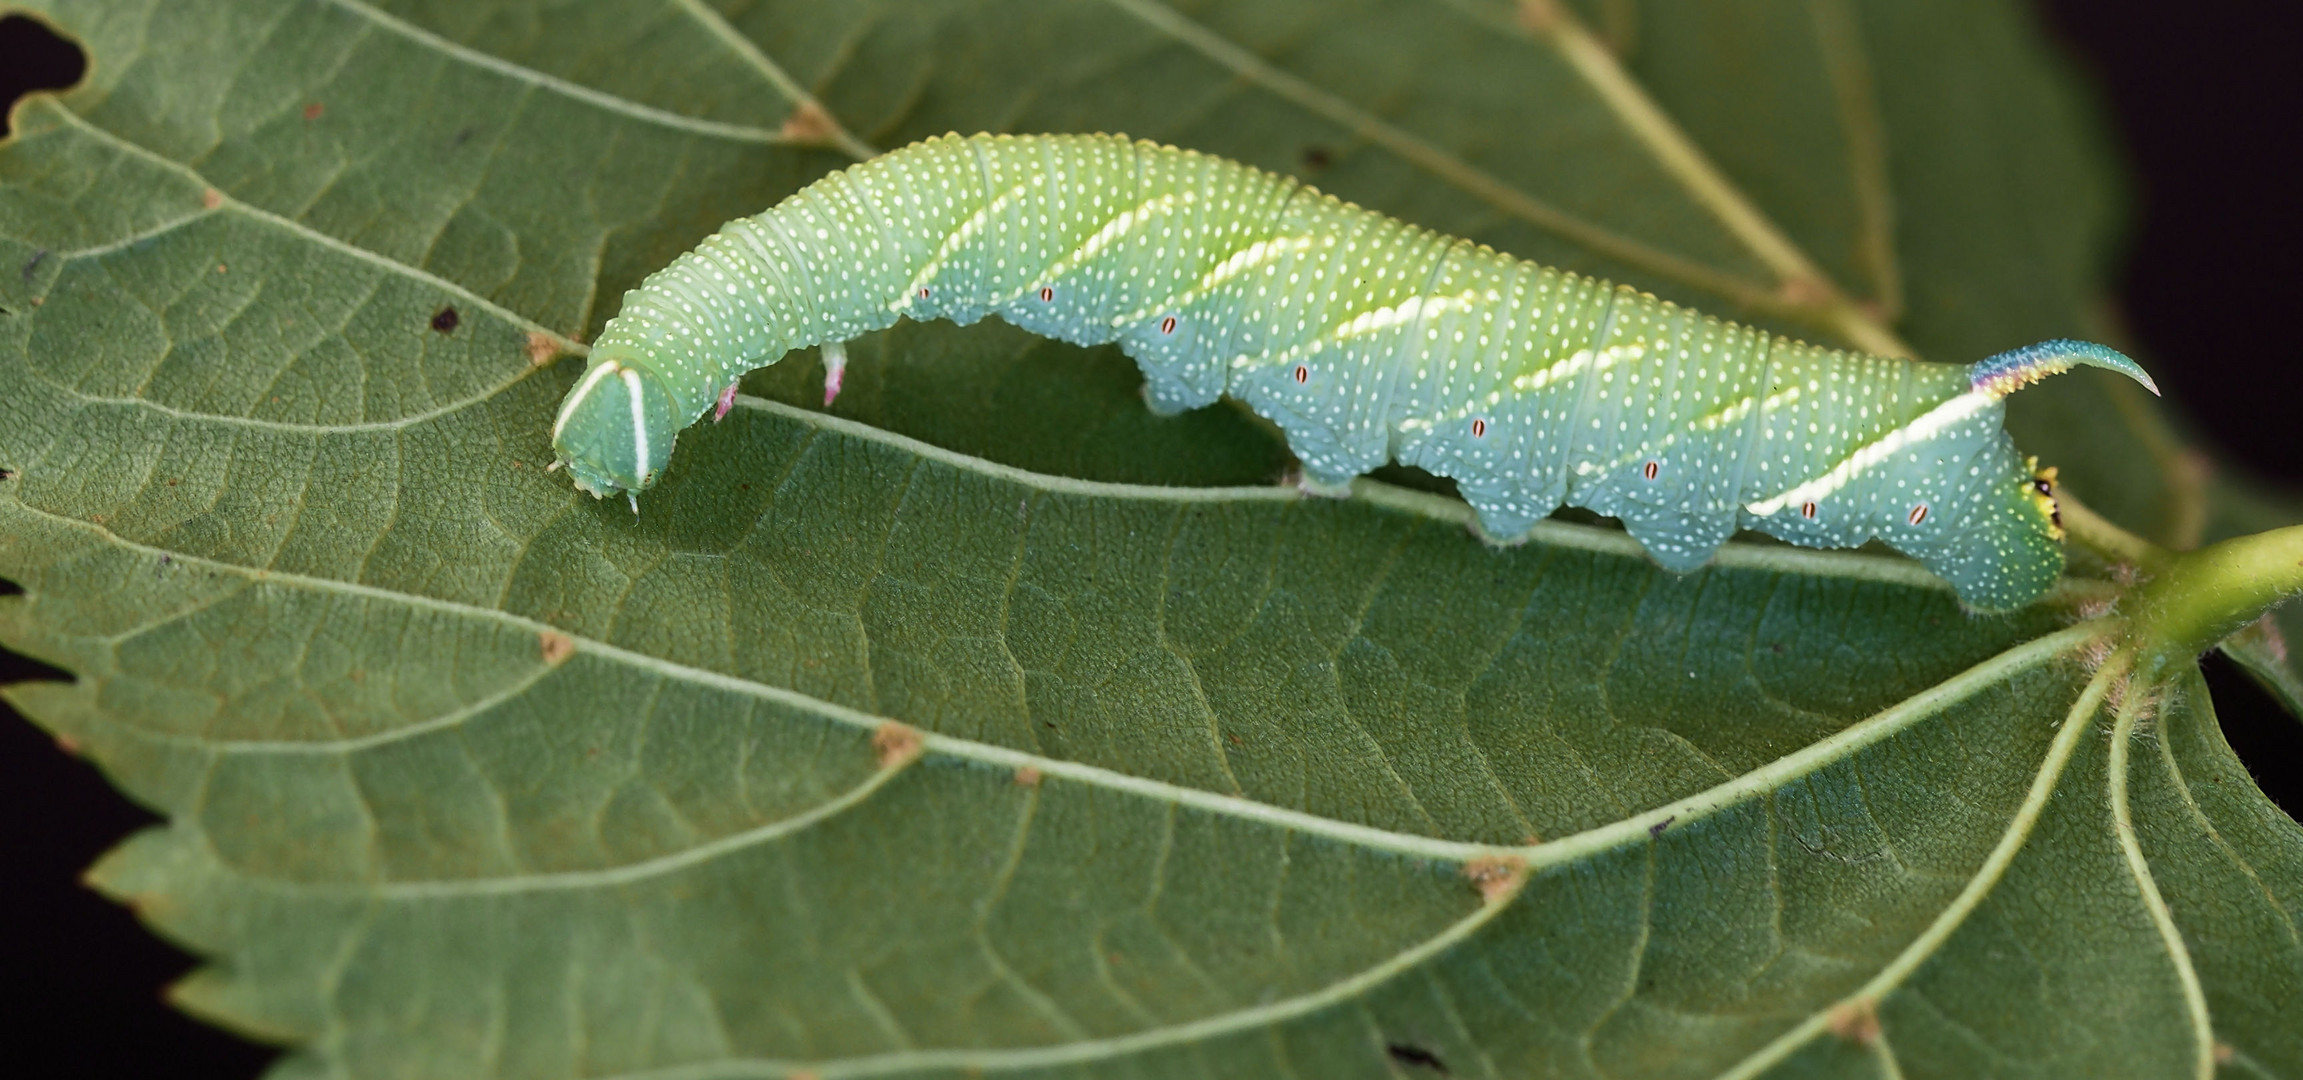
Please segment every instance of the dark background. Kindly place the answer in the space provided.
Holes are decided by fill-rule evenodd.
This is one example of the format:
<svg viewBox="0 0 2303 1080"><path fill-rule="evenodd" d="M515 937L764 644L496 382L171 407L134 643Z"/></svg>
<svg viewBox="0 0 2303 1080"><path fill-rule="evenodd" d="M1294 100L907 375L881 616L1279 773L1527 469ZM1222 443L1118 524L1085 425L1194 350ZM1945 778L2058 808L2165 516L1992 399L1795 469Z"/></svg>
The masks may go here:
<svg viewBox="0 0 2303 1080"><path fill-rule="evenodd" d="M2039 0L2048 20L2099 83L2136 175L2137 220L2120 285L2124 313L2170 397L2192 416L2222 461L2292 490L2303 491L2303 422L2296 415L2303 348L2293 337L2303 274L2303 187L2297 183L2295 139L2303 125L2303 7L2252 0L2200 0L2177 6L2128 0ZM253 1078L273 1053L191 1020L160 1001L161 989L190 968L193 961L143 930L128 912L77 886L80 871L126 834L155 820L116 794L91 767L62 753L39 730L0 706L0 882L10 918L0 925L0 980L14 990L4 1054L17 1068L68 1060L71 1074ZM2291 815L2303 816L2303 727L2219 655L2204 662L2226 736L2264 787ZM28 89L67 86L79 76L79 56L25 18L0 18L0 102L11 102ZM0 652L0 683L63 674Z"/></svg>

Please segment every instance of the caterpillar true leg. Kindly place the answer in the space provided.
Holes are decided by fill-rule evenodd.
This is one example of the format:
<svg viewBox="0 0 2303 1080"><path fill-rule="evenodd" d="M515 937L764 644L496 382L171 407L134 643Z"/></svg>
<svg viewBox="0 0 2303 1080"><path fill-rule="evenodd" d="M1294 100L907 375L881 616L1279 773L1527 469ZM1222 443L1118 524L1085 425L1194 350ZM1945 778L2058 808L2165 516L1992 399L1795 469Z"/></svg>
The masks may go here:
<svg viewBox="0 0 2303 1080"><path fill-rule="evenodd" d="M1668 570L1694 570L1738 527L1813 547L1855 546L1877 537L1924 562L1976 609L2005 610L2040 595L2064 565L2054 501L2003 429L2004 397L2025 385L2083 364L2151 381L2130 359L2099 345L2058 339L1960 366L1829 350L1724 322L1627 288L1559 271L1413 227L1239 163L1114 136L982 136L934 138L828 176L761 214L733 222L629 293L553 422L554 447L582 491L631 494L656 482L680 428L728 409L739 376L799 348L821 345L827 405L841 392L848 340L907 315L971 321L989 312L1042 335L1082 344L1118 342L1144 372L1147 404L1172 412L1231 395L1277 425L1298 457L1303 491L1342 495L1354 475L1392 459L1456 479L1487 537L1514 539L1563 502L1615 517Z"/></svg>

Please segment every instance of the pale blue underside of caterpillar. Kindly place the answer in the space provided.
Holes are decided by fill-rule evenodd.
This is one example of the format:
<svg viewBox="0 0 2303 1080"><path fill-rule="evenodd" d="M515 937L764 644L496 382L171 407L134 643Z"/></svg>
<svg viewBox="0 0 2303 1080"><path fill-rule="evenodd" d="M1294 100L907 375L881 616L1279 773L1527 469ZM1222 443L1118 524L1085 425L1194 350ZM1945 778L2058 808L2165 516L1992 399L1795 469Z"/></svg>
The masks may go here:
<svg viewBox="0 0 2303 1080"><path fill-rule="evenodd" d="M2040 378L2086 363L2152 382L2130 359L2099 345L2055 340L1963 367L1824 349L1712 318L1629 288L1537 265L1339 201L1291 179L1204 154L1114 136L980 136L931 139L829 175L759 215L733 221L626 295L556 417L553 446L580 488L597 496L645 489L661 475L679 431L725 400L738 376L805 346L826 345L828 395L836 392L845 341L908 317L969 323L990 313L1037 334L1085 345L1115 342L1142 367L1150 407L1165 414L1235 397L1282 429L1309 488L1329 491L1390 460L1453 478L1490 538L1516 539L1564 502L1617 518L1665 569L1696 569L1739 527L1810 547L1852 547L1876 537L1923 562L1976 610L2005 610L2037 598L2061 572L2063 558L2052 490L2002 428L2005 395Z"/></svg>

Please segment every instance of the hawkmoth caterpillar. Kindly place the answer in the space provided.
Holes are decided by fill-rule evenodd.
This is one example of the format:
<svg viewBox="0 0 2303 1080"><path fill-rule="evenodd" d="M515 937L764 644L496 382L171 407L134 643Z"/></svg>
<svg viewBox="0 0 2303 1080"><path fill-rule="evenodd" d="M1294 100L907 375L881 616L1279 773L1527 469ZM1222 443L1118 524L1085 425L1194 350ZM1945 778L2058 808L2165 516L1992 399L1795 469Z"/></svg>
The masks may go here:
<svg viewBox="0 0 2303 1080"><path fill-rule="evenodd" d="M2106 367L2153 385L2133 361L2101 345L2053 340L1962 367L1824 349L1703 315L1630 288L1538 265L1342 202L1297 181L1214 156L1108 135L937 137L830 174L759 215L734 221L626 294L551 429L558 462L593 496L638 492L660 477L678 432L716 404L723 414L740 375L806 345L826 345L827 400L838 391L845 341L904 317L972 322L989 313L1041 335L1085 345L1117 342L1142 368L1148 405L1167 414L1234 396L1282 429L1310 490L1334 491L1390 459L1454 479L1489 537L1512 540L1564 502L1617 518L1665 569L1692 571L1740 526L1808 547L1851 547L1876 537L1921 561L1977 610L2007 610L2037 597L2062 571L2061 532L2050 485L2002 428L2007 393L2080 364Z"/></svg>

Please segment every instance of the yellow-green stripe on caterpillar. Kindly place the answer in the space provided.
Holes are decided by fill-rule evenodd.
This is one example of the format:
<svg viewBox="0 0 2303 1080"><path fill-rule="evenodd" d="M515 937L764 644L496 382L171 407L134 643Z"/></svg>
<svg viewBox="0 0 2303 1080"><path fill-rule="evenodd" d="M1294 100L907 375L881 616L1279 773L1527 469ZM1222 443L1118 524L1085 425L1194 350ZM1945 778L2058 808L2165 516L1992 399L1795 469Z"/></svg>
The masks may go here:
<svg viewBox="0 0 2303 1080"><path fill-rule="evenodd" d="M1146 401L1163 414L1205 405L1228 393L1279 425L1311 489L1332 490L1390 459L1454 479L1488 535L1508 542L1564 503L1618 518L1664 568L1696 569L1740 526L1815 548L1854 546L1876 537L1922 561L1977 610L2012 609L2042 594L2064 565L2051 489L2003 430L2003 397L2031 381L2087 364L2153 383L2132 360L2099 345L2052 340L1962 367L1827 350L1715 319L1628 288L1544 267L1342 202L1291 179L1204 154L1108 135L933 138L827 176L759 215L734 221L628 293L554 421L554 447L579 488L597 496L640 491L659 478L680 430L727 400L736 378L804 346L827 346L827 400L838 391L843 342L906 317L971 322L990 313L1035 333L1080 344L1118 343L1143 369Z"/></svg>

